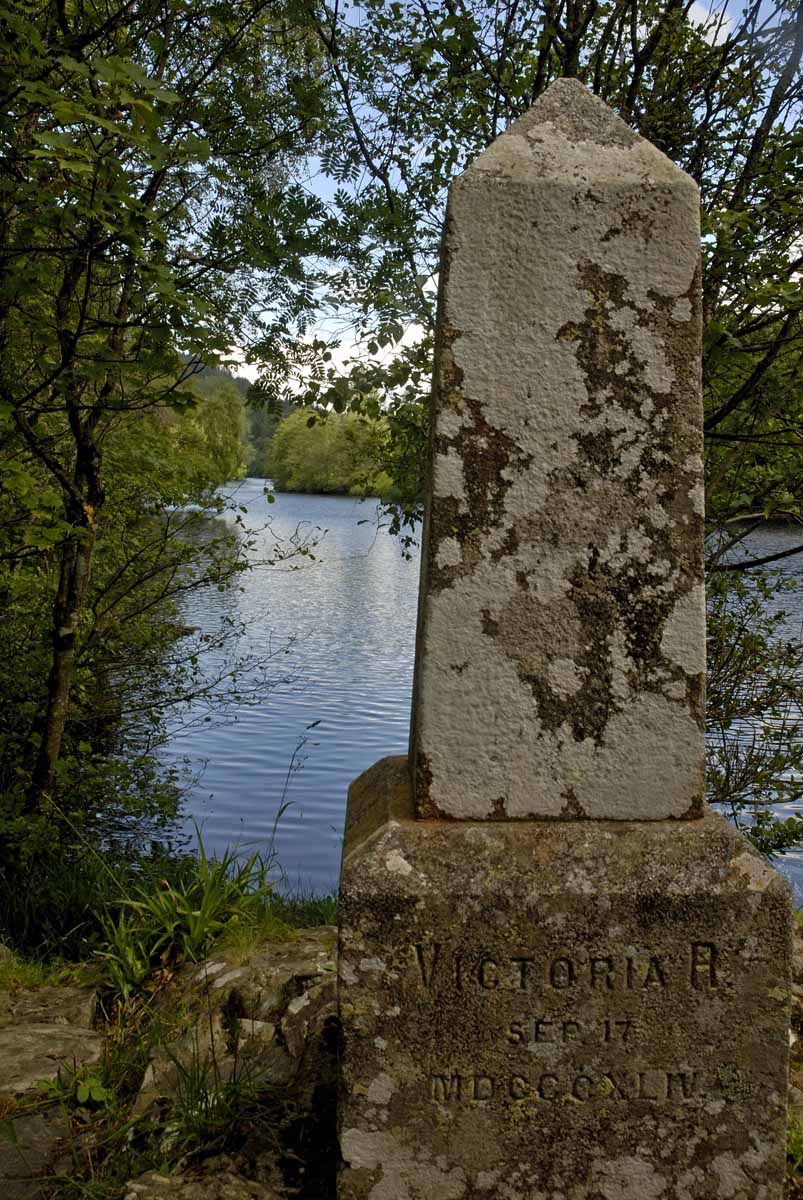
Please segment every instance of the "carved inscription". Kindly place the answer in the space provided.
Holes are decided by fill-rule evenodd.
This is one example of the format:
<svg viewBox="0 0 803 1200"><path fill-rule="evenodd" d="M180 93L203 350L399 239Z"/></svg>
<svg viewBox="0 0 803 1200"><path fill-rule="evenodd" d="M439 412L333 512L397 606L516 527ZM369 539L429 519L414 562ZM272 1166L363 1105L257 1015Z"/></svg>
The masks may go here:
<svg viewBox="0 0 803 1200"><path fill-rule="evenodd" d="M558 956L544 960L529 955L495 956L491 953L474 956L446 952L441 943L413 945L413 955L421 985L427 990L450 983L459 991L472 988L484 991L563 992L586 990L616 993L653 989L664 989L683 984L696 990L715 989L720 985L720 956L717 946L707 942L692 942L683 961L665 955L645 953L603 953L580 957Z"/></svg>
<svg viewBox="0 0 803 1200"><path fill-rule="evenodd" d="M702 942L694 942L691 946L691 984L696 989L707 988L715 988L719 986L718 973L718 963L719 955L717 947L713 944Z"/></svg>
<svg viewBox="0 0 803 1200"><path fill-rule="evenodd" d="M430 1098L439 1104L484 1103L493 1099L542 1103L576 1102L587 1103L604 1101L643 1102L654 1104L693 1102L714 1098L728 1099L718 1079L710 1077L705 1072L688 1069L656 1069L626 1071L613 1068L607 1071L585 1072L560 1070L536 1071L524 1067L520 1072L504 1076L492 1076L485 1074L432 1074L429 1080Z"/></svg>
<svg viewBox="0 0 803 1200"><path fill-rule="evenodd" d="M430 948L419 944L414 945L415 958L423 986L429 988L435 971L439 962L441 951L441 943L434 943Z"/></svg>
<svg viewBox="0 0 803 1200"><path fill-rule="evenodd" d="M729 1099L708 1073L689 1067L638 1062L638 1058L650 1052L641 1035L638 1015L642 1004L654 1005L662 992L683 989L690 995L716 989L722 984L721 954L715 943L694 941L677 954L654 953L649 950L614 952L602 948L581 956L562 953L547 957L522 952L513 955L487 950L474 955L455 952L439 942L412 946L413 966L418 985L428 993L487 995L492 1039L515 1052L528 1051L535 1065L513 1064L505 1076L481 1071L432 1073L428 1079L429 1098L440 1105L531 1102L535 1104L614 1102L660 1104L690 1104L715 1097ZM621 1061L592 1066L583 1064L585 1046L592 1061L604 1047L621 1052ZM498 1035L492 1035L497 1020Z"/></svg>
<svg viewBox="0 0 803 1200"><path fill-rule="evenodd" d="M506 1041L512 1045L564 1044L577 1041L625 1044L630 1041L637 1028L634 1020L607 1018L595 1023L586 1022L580 1019L562 1019L540 1017L522 1021L511 1021L506 1032Z"/></svg>

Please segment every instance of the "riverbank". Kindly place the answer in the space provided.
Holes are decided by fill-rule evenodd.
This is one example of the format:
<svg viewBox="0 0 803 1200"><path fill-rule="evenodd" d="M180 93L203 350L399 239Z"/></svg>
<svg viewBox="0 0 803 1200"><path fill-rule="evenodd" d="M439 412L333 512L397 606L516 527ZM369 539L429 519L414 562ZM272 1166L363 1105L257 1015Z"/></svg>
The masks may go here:
<svg viewBox="0 0 803 1200"><path fill-rule="evenodd" d="M55 903L64 881L56 869L42 881L47 897L20 895L16 910L0 912L0 1133L0 1173L7 1200L38 1198L110 1200L138 1192L128 1182L150 1171L176 1173L214 1154L242 1153L253 1130L295 1160L312 1093L304 1090L307 1066L304 1036L313 998L296 1004L309 979L321 1006L333 1003L334 897L296 897L277 892L273 856L229 851L212 858L199 840L197 853L117 862L86 845L84 875L67 905ZM47 925L15 919L42 902L50 906ZM309 1069L317 1082L324 1068ZM69 946L74 960L63 961Z"/></svg>
<svg viewBox="0 0 803 1200"><path fill-rule="evenodd" d="M0 1174L5 1200L258 1200L335 1200L338 1154L336 1131L337 1002L334 926L300 930L283 927L272 939L236 948L222 940L209 957L157 969L137 996L108 1010L108 984L97 962L71 967L66 977L31 980L31 968L5 951L0 964L0 1100L5 1137L0 1140ZM803 1188L803 925L798 923L791 1030L787 1200L802 1200Z"/></svg>

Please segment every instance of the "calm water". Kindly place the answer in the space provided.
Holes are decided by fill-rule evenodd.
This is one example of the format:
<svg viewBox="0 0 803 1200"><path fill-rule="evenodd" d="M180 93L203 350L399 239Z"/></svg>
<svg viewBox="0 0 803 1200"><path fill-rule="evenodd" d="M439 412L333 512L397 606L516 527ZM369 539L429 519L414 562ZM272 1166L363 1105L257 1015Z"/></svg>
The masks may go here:
<svg viewBox="0 0 803 1200"><path fill-rule="evenodd" d="M257 655L275 654L267 670L273 686L264 690L257 705L237 705L225 721L197 722L175 739L166 755L169 761L188 759L196 776L188 791L188 812L201 823L206 848L218 850L234 842L264 847L270 840L280 805L288 802L276 832L275 847L289 883L327 891L336 885L347 786L358 774L384 755L406 753L411 693L419 564L417 556L406 561L396 540L377 527L376 505L341 497L278 495L275 505L267 506L259 479L237 485L236 501L248 508L247 522L256 527L271 522L259 535L252 555L255 561L269 558L277 536L288 539L298 531L319 538L315 562L298 558L299 569L259 565L244 577L240 593L198 595L185 609L186 621L212 633L223 616L249 622L243 650ZM750 550L767 553L803 542L803 536L782 526L752 536ZM785 856L784 868L793 877L803 900L803 852ZM803 597L797 595L789 632L799 635L803 621ZM798 574L803 569L803 554L784 562L785 571Z"/></svg>
<svg viewBox="0 0 803 1200"><path fill-rule="evenodd" d="M262 480L247 480L236 489L237 503L248 506L248 522L255 526L270 521L253 552L255 560L270 556L277 535L289 540L296 532L319 537L315 561L294 560L300 568L258 566L244 578L241 595L205 592L184 609L187 622L211 631L223 614L249 620L248 651L262 654L277 651L270 670L276 682L257 706L243 706L233 712L234 722L195 725L171 746L170 758L189 757L203 773L190 790L188 809L202 825L206 848L219 849L237 840L263 846L269 841L283 796L290 803L277 826L276 849L289 881L328 891L337 881L346 789L359 773L385 755L406 753L412 680L419 560L404 560L398 541L379 528L376 503L348 498L281 494L271 507L264 501Z"/></svg>

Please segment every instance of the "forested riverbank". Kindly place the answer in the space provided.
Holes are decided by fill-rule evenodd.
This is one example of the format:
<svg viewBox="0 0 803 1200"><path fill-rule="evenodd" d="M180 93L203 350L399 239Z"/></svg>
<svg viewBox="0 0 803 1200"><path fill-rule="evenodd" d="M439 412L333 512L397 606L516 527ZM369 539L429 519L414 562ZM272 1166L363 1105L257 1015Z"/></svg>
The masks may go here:
<svg viewBox="0 0 803 1200"><path fill-rule="evenodd" d="M78 856L81 837L105 854L150 844L149 826L164 836L177 799L176 784L153 765L166 714L201 689L212 706L238 692L236 655L213 685L200 682L201 655L232 644L233 626L199 637L185 628L175 603L198 587L236 588L246 566L241 541L201 519L220 505L215 488L263 460L284 486L379 494L395 502L390 525L411 534L419 515L443 195L451 179L561 73L579 77L696 178L702 195L711 652L710 711L719 728L779 707L792 686L799 651L774 643L730 554L744 531L768 519L799 520L800 313L795 250L800 228L798 147L788 117L799 102L800 16L779 5L775 22L758 29L748 16L723 27L658 5L626 54L621 9L538 41L545 12L537 3L511 13L501 76L488 69L484 50L494 19L480 9L436 16L420 44L409 11L367 7L359 39L343 14L245 4L233 29L209 5L184 9L39 12L13 3L5 9L4 173L0 218L2 354L0 576L9 641L2 681L8 699L0 728L2 886L15 898L37 863L36 891ZM712 761L711 794L738 805L790 791L797 751L792 736L770 756ZM210 369L245 362L255 380L248 387ZM600 346L599 370L615 372L617 345ZM769 825L769 841L780 847L796 830ZM309 549L294 542L276 552L305 558ZM388 88L377 90L370 61L387 74Z"/></svg>
<svg viewBox="0 0 803 1200"><path fill-rule="evenodd" d="M32 5L12 0L2 6L0 226L0 594L5 642L0 671L0 931L12 986L51 984L66 963L92 963L111 1028L136 1041L137 1022L172 974L235 934L247 941L304 920L332 919L330 899L306 914L275 898L272 844L266 837L255 859L183 844L180 821L187 783L173 737L187 714L204 725L264 703L282 676L286 640L250 648L237 598L269 563L288 574L283 606L315 613L316 596L291 587L297 568L316 564L319 522L264 539L271 488L256 521L221 485L255 474L289 491L378 497L400 556L419 533L444 197L451 181L559 76L577 77L694 178L701 193L709 622L709 798L731 812L763 851L781 853L800 843L802 638L777 615L798 578L772 574L796 548L753 553L744 537L775 521L803 528L800 135L803 9L787 2L706 16L668 1L553 6L547 3L339 5L178 3ZM97 1116L109 1097L128 1115L136 1087L104 1060L92 1085L77 1081L69 1111ZM103 1177L104 1151L83 1143L75 1150L90 1194L117 1199L120 1179ZM625 344L612 331L594 348L594 376L616 387ZM192 618L197 598L217 600L213 621ZM382 580L364 576L380 613ZM521 380L537 412L539 380ZM474 463L484 488L490 459Z"/></svg>

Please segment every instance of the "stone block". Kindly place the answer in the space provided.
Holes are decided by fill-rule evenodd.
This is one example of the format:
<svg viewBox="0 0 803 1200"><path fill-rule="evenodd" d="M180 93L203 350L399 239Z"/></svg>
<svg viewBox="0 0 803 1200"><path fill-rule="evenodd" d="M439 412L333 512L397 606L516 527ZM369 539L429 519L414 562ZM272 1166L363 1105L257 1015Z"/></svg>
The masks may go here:
<svg viewBox="0 0 803 1200"><path fill-rule="evenodd" d="M94 987L80 986L45 986L40 988L17 988L0 992L0 1027L9 1025L32 1024L68 1025L91 1030L94 1026L97 1004L97 995Z"/></svg>
<svg viewBox="0 0 803 1200"><path fill-rule="evenodd" d="M476 822L415 820L405 758L385 759L357 780L350 791L342 875L339 978L342 1037L340 1133L344 1164L338 1200L781 1200L784 1170L790 981L790 897L787 885L728 823L712 811L692 822Z"/></svg>
<svg viewBox="0 0 803 1200"><path fill-rule="evenodd" d="M71 1071L80 1066L97 1062L101 1056L102 1038L94 1031L65 1024L38 1022L40 1023L10 1025L0 1028L0 1095L20 1095L34 1089L40 1081L54 1080L60 1070Z"/></svg>
<svg viewBox="0 0 803 1200"><path fill-rule="evenodd" d="M0 1119L0 1187L4 1200L39 1200L53 1193L47 1179L53 1159L61 1145L70 1138L69 1122L61 1105L53 1105L35 1111L15 1115L13 1111Z"/></svg>

